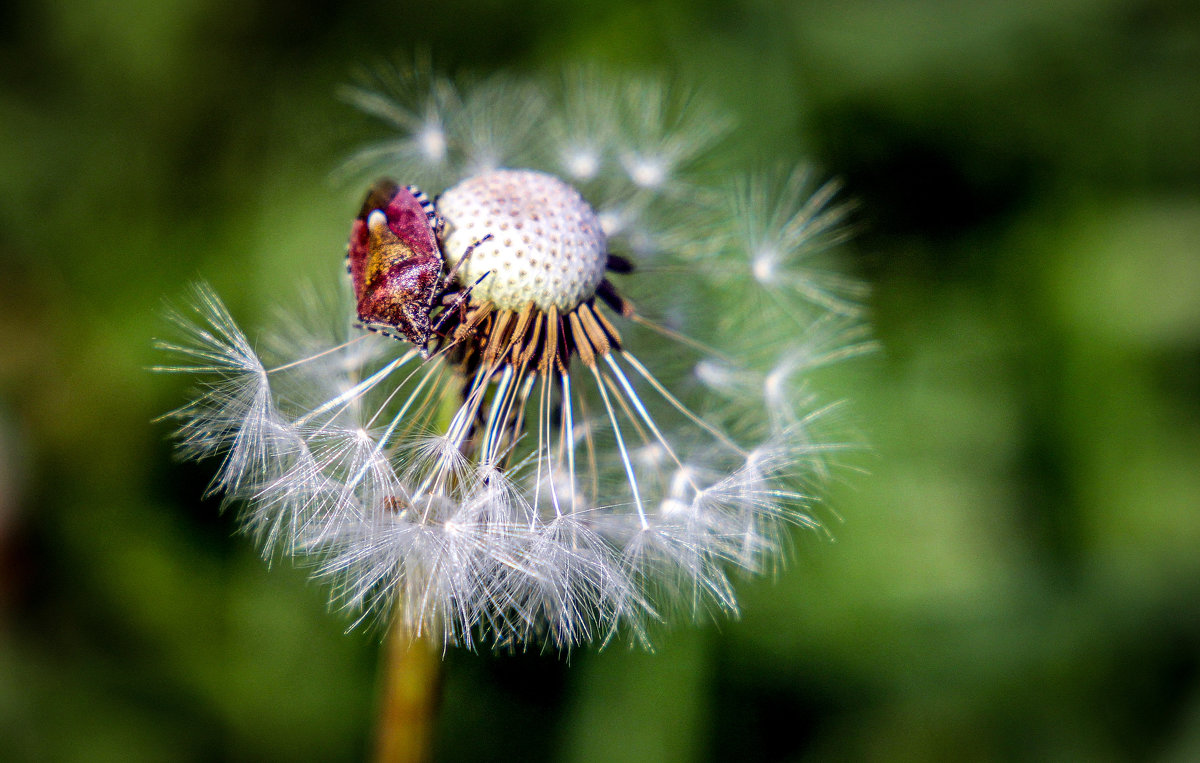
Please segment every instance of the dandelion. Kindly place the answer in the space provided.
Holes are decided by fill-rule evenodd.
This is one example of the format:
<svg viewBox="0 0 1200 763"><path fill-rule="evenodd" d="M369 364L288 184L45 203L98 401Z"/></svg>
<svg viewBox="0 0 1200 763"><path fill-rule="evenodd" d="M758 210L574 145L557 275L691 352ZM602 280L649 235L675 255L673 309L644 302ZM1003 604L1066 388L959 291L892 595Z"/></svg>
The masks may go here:
<svg viewBox="0 0 1200 763"><path fill-rule="evenodd" d="M568 76L560 92L498 77L464 88L432 75L389 75L347 92L349 100L395 129L397 135L351 158L348 176L390 174L439 192L430 212L431 231L452 279L418 318L429 320L428 346L407 344L400 324L357 326L350 284L339 283L340 303L287 317L255 347L207 286L196 287L191 313L174 316L185 338L162 346L180 359L166 369L202 373L207 380L194 400L174 413L183 454L222 458L212 489L240 508L239 518L267 554L295 558L331 584L331 600L363 623L383 622L440 645L569 648L620 639L649 645L652 625L674 618L738 613L733 573L770 571L786 550L790 526L821 528L817 497L843 442L825 426L833 409L804 383L809 371L868 349L850 281L810 270L805 258L837 241L840 213L828 184L805 196L806 174L791 174L779 193L758 179L727 181L711 150L731 123L690 94L646 79L621 88L613 78L587 71ZM403 238L383 201L367 197L350 249Z"/></svg>

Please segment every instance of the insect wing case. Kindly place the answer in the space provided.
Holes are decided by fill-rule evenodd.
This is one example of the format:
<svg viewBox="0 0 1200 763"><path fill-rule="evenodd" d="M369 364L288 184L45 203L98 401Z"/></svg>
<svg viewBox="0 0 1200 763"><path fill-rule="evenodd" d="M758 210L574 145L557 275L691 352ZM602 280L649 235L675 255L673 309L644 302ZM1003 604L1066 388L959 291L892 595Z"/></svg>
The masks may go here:
<svg viewBox="0 0 1200 763"><path fill-rule="evenodd" d="M425 208L411 191L390 181L380 181L370 191L352 228L348 252L349 267L360 319L365 323L393 327L415 344L423 347L430 335L429 316L438 286L443 261L440 249Z"/></svg>

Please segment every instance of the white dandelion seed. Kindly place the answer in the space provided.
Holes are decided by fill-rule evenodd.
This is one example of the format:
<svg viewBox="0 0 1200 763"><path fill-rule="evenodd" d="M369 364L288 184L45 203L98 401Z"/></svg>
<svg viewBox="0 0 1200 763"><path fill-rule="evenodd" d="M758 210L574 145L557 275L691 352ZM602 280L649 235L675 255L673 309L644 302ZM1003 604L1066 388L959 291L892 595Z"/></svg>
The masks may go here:
<svg viewBox="0 0 1200 763"><path fill-rule="evenodd" d="M411 172L433 177L445 177L448 171L454 137L450 132L452 116L461 113L462 105L458 91L447 78L432 73L428 62L410 69L382 67L359 74L360 83L343 89L341 95L348 103L386 123L396 131L393 137L366 146L356 152L344 165L343 171L351 175L384 164L403 167Z"/></svg>
<svg viewBox="0 0 1200 763"><path fill-rule="evenodd" d="M567 73L562 84L562 108L556 111L548 125L552 153L551 157L559 171L572 183L587 184L600 180L614 168L607 166L620 133L618 108L620 93L614 84L617 80L610 74L593 67L573 70Z"/></svg>
<svg viewBox="0 0 1200 763"><path fill-rule="evenodd" d="M728 115L712 107L687 88L676 85L667 85L653 78L634 78L622 90L621 124L625 128L618 146L618 161L633 185L642 192L669 195L696 191L695 187L688 179L687 170L709 148L728 133L734 124Z"/></svg>
<svg viewBox="0 0 1200 763"><path fill-rule="evenodd" d="M743 179L734 186L727 198L728 212L737 222L725 246L715 256L742 256L750 272L748 280L775 300L780 310L792 314L803 326L826 311L852 316L861 313L861 300L867 295L863 284L833 269L821 259L826 252L847 239L850 231L844 224L850 206L835 199L840 188L837 182L815 183L811 168L799 167L787 173L776 173ZM817 310L803 311L797 299Z"/></svg>
<svg viewBox="0 0 1200 763"><path fill-rule="evenodd" d="M724 208L712 205L715 194L691 171L730 123L722 114L648 79L621 88L599 75L569 77L562 98L525 83L496 78L462 89L429 75L401 80L408 89L352 90L350 100L396 129L398 135L356 156L355 164L437 184L438 244L457 278L433 311L432 353L353 328L348 285L337 308L313 300L321 319L282 319L257 352L210 289L196 289L196 320L181 319L184 341L162 345L182 359L165 369L201 373L207 378L194 401L175 412L181 449L189 457L223 456L212 488L244 507L240 518L267 553L295 557L332 585L332 601L362 621L398 619L411 634L462 646L544 644L557 648L621 638L648 644L651 625L682 611L690 617L739 610L732 573L770 571L784 553L790 526L820 528L814 511L829 452L844 445L820 426L832 408L815 406L805 381L810 370L858 354L869 346L856 315L836 299L810 300L828 312L781 342L775 364L755 364L753 341L709 350L722 311L758 311L762 322L796 321L787 294L809 298L792 257L811 242L833 236L826 190L804 201L794 187L776 207L752 189ZM741 300L696 304L712 283ZM629 260L652 257L659 276L642 275ZM690 228L695 208L702 208L711 228ZM734 250L741 269L710 254ZM679 315L668 328L648 316Z"/></svg>

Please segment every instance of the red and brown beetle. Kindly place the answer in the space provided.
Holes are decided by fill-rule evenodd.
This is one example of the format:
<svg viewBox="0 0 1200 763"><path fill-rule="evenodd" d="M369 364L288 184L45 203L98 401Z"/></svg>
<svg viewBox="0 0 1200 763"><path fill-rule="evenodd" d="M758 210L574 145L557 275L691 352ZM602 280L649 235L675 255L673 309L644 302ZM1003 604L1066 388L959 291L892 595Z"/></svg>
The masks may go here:
<svg viewBox="0 0 1200 763"><path fill-rule="evenodd" d="M375 183L366 196L351 231L347 257L358 314L363 328L397 338L389 330L396 330L419 349L423 357L428 357L429 343L440 324L431 324L431 313L446 294L459 270L476 246L491 238L490 234L473 243L443 278L444 259L440 245L444 224L426 195L414 186L402 186L386 178ZM468 296L473 283L452 299L443 312L447 315Z"/></svg>

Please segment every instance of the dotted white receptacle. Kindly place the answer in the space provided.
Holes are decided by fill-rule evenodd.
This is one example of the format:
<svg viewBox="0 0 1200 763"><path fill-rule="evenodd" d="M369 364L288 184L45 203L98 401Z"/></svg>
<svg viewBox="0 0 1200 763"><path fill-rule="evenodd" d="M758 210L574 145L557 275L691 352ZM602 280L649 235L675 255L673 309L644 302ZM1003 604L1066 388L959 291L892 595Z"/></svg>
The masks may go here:
<svg viewBox="0 0 1200 763"><path fill-rule="evenodd" d="M574 187L551 175L530 170L498 170L467 179L442 193L436 207L448 225L442 249L446 260L452 266L462 257L468 246L490 234L492 238L477 247L458 279L467 285L490 273L472 292L472 301L491 301L497 308L518 311L532 300L542 311L554 306L564 313L594 295L604 275L607 257L605 236L595 212Z"/></svg>

